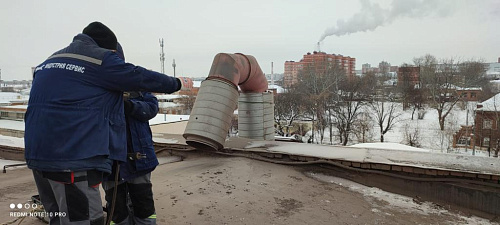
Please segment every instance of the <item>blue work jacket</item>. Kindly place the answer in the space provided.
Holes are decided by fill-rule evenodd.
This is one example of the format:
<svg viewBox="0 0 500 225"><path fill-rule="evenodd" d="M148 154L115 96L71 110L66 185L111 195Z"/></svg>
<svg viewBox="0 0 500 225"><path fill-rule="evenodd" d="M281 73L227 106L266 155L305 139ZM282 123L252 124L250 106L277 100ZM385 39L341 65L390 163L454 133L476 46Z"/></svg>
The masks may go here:
<svg viewBox="0 0 500 225"><path fill-rule="evenodd" d="M138 92L137 96L131 97L128 101L130 105L128 110L125 106L125 113L128 131L128 151L131 156L124 165L121 166L120 173L120 177L125 180L133 178L153 171L159 163L154 150L151 130L148 121L156 116L158 112L158 101L155 96L148 92ZM138 155L141 157L132 157Z"/></svg>
<svg viewBox="0 0 500 225"><path fill-rule="evenodd" d="M84 34L77 34L69 46L55 53L40 65L35 68L34 77L25 119L25 157L29 168L45 171L74 171L94 169L110 172L111 168L110 160L126 161L126 130L123 97L123 91L144 91L170 93L180 90L180 82L175 78L127 63L111 50L100 48L92 38Z"/></svg>

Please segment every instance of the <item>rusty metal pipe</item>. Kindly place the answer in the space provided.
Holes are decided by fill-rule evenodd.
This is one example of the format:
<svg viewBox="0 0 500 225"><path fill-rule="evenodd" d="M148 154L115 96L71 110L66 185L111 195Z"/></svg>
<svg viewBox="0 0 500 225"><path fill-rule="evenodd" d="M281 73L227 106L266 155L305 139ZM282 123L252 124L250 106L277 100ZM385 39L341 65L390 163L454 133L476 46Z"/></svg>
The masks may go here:
<svg viewBox="0 0 500 225"><path fill-rule="evenodd" d="M240 54L233 54L219 53L215 57L207 79L202 82L199 92L183 136L186 140L187 144L196 148L217 150L223 148L231 123L233 112L236 109L238 101L238 85L243 93L264 93L267 89L267 80L256 60L253 56Z"/></svg>
<svg viewBox="0 0 500 225"><path fill-rule="evenodd" d="M215 56L208 78L220 78L229 81L235 85L239 86L243 93L262 93L266 91L268 87L266 78L256 60L253 56L239 53L234 54L220 53Z"/></svg>

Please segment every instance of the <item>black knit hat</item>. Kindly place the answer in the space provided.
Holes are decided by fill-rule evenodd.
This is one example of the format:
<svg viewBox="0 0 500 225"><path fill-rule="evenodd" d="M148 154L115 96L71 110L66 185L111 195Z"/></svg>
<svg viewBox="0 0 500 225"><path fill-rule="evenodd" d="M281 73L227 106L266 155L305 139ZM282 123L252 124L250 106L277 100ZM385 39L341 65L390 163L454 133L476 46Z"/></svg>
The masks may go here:
<svg viewBox="0 0 500 225"><path fill-rule="evenodd" d="M88 25L88 26L84 28L82 33L87 35L91 37L100 47L113 50L116 50L117 44L117 39L115 35L108 27L103 24L99 22L93 22Z"/></svg>

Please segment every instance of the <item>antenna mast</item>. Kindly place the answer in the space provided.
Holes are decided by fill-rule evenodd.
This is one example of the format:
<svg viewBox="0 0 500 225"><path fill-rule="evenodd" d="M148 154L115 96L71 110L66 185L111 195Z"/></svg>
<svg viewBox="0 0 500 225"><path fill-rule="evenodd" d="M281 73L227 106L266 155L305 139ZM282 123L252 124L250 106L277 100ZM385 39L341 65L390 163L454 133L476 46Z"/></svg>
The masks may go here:
<svg viewBox="0 0 500 225"><path fill-rule="evenodd" d="M173 66L174 72L174 77L176 77L176 73L175 70L176 66L175 59L173 59L172 68Z"/></svg>
<svg viewBox="0 0 500 225"><path fill-rule="evenodd" d="M159 38L159 41L161 49L160 55L161 69L161 73L165 74L164 66L165 56L163 48L164 46L164 42L162 37L160 40Z"/></svg>

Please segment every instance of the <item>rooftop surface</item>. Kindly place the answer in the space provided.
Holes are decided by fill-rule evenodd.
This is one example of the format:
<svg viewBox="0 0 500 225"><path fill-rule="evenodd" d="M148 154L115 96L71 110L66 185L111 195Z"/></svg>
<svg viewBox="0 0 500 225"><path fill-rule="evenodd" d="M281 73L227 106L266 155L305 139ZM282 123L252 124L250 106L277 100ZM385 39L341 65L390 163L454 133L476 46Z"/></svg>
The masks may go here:
<svg viewBox="0 0 500 225"><path fill-rule="evenodd" d="M414 199L386 192L376 188L367 187L332 176L313 167L286 166L238 157L225 157L216 155L200 154L187 156L184 161L160 165L152 174L152 179L158 224L320 224L498 224L481 218L467 216L462 213L449 211L441 206L428 202L420 202ZM16 219L9 216L11 203L25 203L36 191L30 169L20 168L0 175L0 180L10 182L0 182L0 222L4 223ZM35 218L27 217L21 224L44 224ZM18 211L27 211L25 208Z"/></svg>

